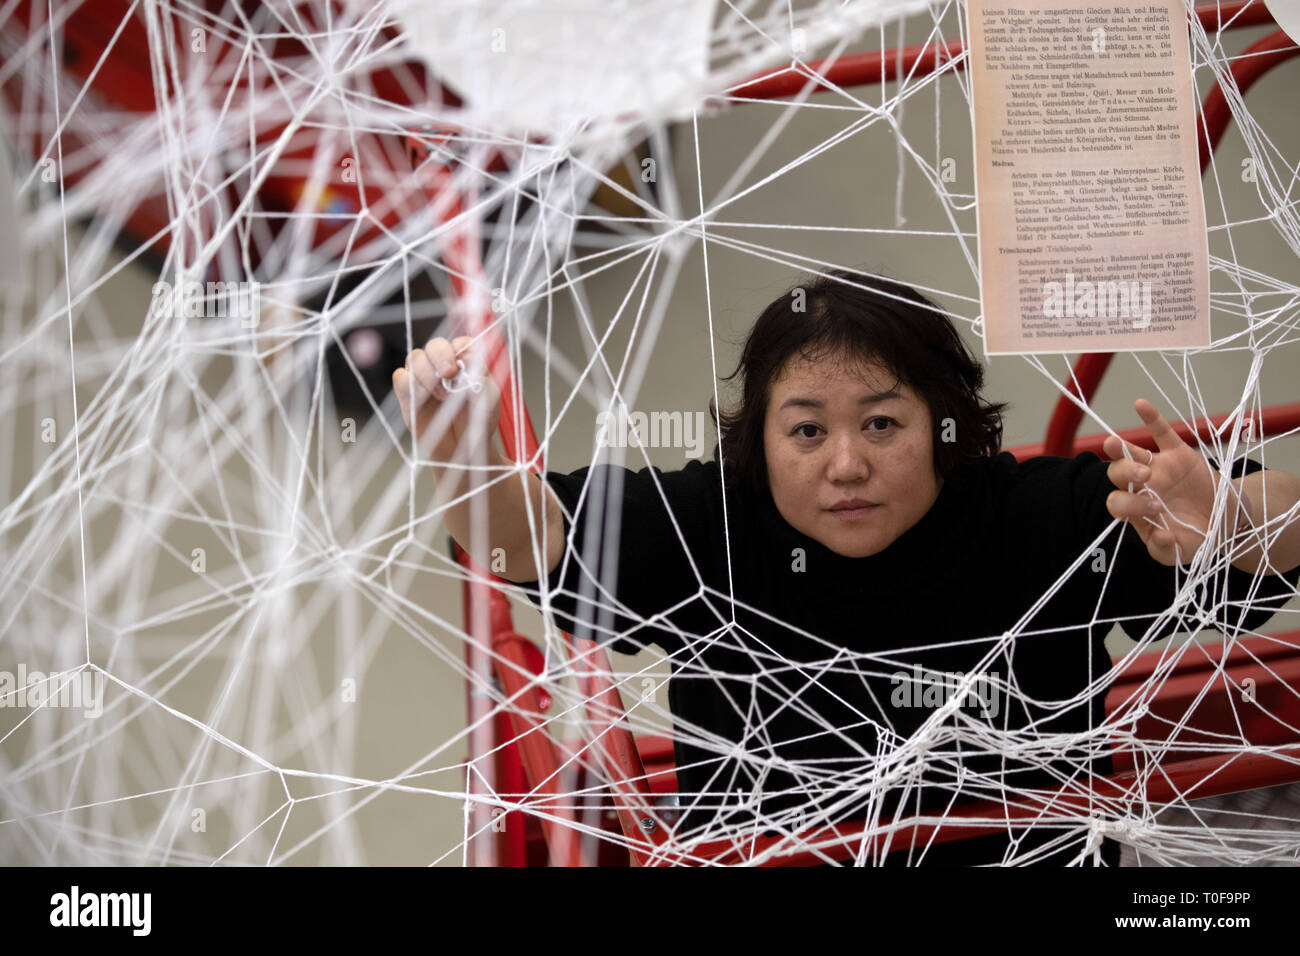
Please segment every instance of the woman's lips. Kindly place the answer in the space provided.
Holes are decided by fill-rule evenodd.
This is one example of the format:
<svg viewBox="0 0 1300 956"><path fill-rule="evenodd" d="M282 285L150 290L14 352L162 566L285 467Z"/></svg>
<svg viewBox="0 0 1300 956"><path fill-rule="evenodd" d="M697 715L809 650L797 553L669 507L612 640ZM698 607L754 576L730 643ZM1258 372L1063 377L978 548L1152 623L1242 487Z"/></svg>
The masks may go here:
<svg viewBox="0 0 1300 956"><path fill-rule="evenodd" d="M864 517L880 506L878 505L868 505L862 507L831 509L831 514L840 520L845 521L850 521L860 519Z"/></svg>

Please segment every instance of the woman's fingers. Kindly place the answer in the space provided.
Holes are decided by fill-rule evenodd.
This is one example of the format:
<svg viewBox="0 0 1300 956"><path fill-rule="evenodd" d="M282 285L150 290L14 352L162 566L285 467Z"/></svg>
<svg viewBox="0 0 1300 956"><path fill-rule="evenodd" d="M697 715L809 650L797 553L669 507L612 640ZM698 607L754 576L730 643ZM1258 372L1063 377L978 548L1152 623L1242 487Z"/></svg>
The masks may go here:
<svg viewBox="0 0 1300 956"><path fill-rule="evenodd" d="M451 378L460 371L459 361L464 361L473 344L473 339L468 336L460 336L449 341L445 338L437 337L430 339L424 348L442 377Z"/></svg>
<svg viewBox="0 0 1300 956"><path fill-rule="evenodd" d="M1103 451L1112 460L1128 459L1145 464L1149 463L1153 454L1174 450L1185 444L1170 424L1149 400L1141 398L1135 400L1134 407L1159 451L1153 452L1139 445L1121 440L1116 435L1110 435L1103 441Z"/></svg>
<svg viewBox="0 0 1300 956"><path fill-rule="evenodd" d="M440 337L431 338L426 345L410 352L403 367L394 371L392 379L404 420L410 429L424 433L435 418L441 404L451 400L454 421L449 423L440 441L462 441L468 424L460 419L471 404L468 396L459 393L469 390L476 394L482 391L483 384L469 383L468 389L452 382L468 365L474 342L469 336L462 336L450 341ZM487 416L488 427L494 427L498 417L494 407ZM484 384L491 386L491 378L485 378Z"/></svg>
<svg viewBox="0 0 1300 956"><path fill-rule="evenodd" d="M441 401L447 396L442 384L444 380L440 373L439 366L441 359L437 352L431 355L428 347L413 351L408 359L408 367L411 375L415 381L424 390L424 395L417 397L417 406L431 396ZM454 370L455 364L454 358L451 363Z"/></svg>
<svg viewBox="0 0 1300 956"><path fill-rule="evenodd" d="M1107 478L1119 488L1130 484L1139 484L1147 482L1151 477L1151 468L1139 462L1121 458L1111 462L1107 469Z"/></svg>
<svg viewBox="0 0 1300 956"><path fill-rule="evenodd" d="M421 380L405 367L395 371L393 378L393 387L398 398L399 406L408 425L412 424L415 412L422 408L429 399L431 395L430 391Z"/></svg>
<svg viewBox="0 0 1300 956"><path fill-rule="evenodd" d="M399 368L393 373L392 382L394 391L398 398L399 403L405 410L410 404L413 395L416 407L428 396L428 392L420 382L413 377L407 368Z"/></svg>
<svg viewBox="0 0 1300 956"><path fill-rule="evenodd" d="M432 338L422 350L439 376L445 379L453 378L458 372L457 354L453 344L444 338Z"/></svg>
<svg viewBox="0 0 1300 956"><path fill-rule="evenodd" d="M1106 500L1108 512L1114 517L1124 520L1136 520L1145 517L1154 517L1160 510L1159 502L1152 496L1117 490L1110 493Z"/></svg>
<svg viewBox="0 0 1300 956"><path fill-rule="evenodd" d="M1103 450L1109 459L1126 461L1130 459L1136 463L1147 464L1154 453L1139 445L1130 442L1122 441L1113 435L1108 435L1103 444Z"/></svg>
<svg viewBox="0 0 1300 956"><path fill-rule="evenodd" d="M397 398L404 420L408 420L408 410L407 406L409 391L407 383L409 375L405 368L397 368L391 375L392 387Z"/></svg>
<svg viewBox="0 0 1300 956"><path fill-rule="evenodd" d="M1152 469L1148 462L1154 463L1154 456L1149 451L1131 443L1123 442L1113 435L1107 437L1103 444L1103 450L1112 461L1107 469L1107 476L1111 483L1120 488L1128 487L1131 492L1133 485L1143 484L1151 479Z"/></svg>
<svg viewBox="0 0 1300 956"><path fill-rule="evenodd" d="M1135 400L1135 408L1155 442L1157 449L1163 452L1175 449L1185 444L1170 424L1160 413L1152 403L1145 399L1140 399Z"/></svg>

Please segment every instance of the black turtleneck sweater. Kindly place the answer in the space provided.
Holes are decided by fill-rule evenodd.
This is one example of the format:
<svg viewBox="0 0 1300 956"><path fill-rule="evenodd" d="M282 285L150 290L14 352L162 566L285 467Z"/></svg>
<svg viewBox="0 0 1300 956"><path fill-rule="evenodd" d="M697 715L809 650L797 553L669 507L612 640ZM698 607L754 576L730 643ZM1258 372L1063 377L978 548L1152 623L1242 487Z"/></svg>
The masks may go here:
<svg viewBox="0 0 1300 956"><path fill-rule="evenodd" d="M668 700L672 711L683 833L708 823L713 835L753 834L753 810L793 827L802 807L806 822L941 811L955 802L1002 796L1003 788L1055 788L1112 771L1104 740L1089 732L1102 723L1110 660L1102 642L1116 621L1136 640L1163 614L1158 637L1188 629L1195 606L1170 609L1184 571L1155 563L1131 526L1116 523L1106 511L1107 463L1093 454L1019 461L1006 452L952 470L928 513L883 551L865 558L844 558L788 525L767 493L723 492L718 462L692 461L678 471L601 466L545 476L562 505L571 546L548 580L558 626L628 653L656 643L673 661ZM969 865L1009 859L1066 863L1083 850L1075 829L1047 824L934 846L916 863ZM1259 628L1296 590L1300 567L1282 576L1266 574L1251 597L1254 575L1230 568L1199 604L1229 634ZM912 754L908 739L952 696L960 703L930 734L925 754ZM606 501L621 502L619 521L600 520ZM1258 462L1240 460L1233 476L1259 470ZM976 676L965 696L954 690L964 674ZM1108 840L1103 857L1116 864L1119 848ZM907 852L895 852L882 862L904 864ZM536 581L520 585L539 604ZM1060 578L1061 588L1049 601L1043 597Z"/></svg>

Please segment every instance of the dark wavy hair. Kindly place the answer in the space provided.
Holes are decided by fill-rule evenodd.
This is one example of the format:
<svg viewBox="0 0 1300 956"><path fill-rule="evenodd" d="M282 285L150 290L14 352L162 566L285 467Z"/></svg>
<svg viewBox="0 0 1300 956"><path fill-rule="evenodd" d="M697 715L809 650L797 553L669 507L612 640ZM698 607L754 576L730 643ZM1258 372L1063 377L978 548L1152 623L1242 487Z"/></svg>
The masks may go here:
<svg viewBox="0 0 1300 956"><path fill-rule="evenodd" d="M762 492L768 490L764 427L772 383L792 357L814 361L830 355L851 362L877 362L921 396L930 410L935 471L942 478L962 462L998 454L1001 444L1005 403L986 403L979 394L985 376L982 364L971 354L945 313L913 288L885 277L841 268L797 283L764 309L748 335L736 370L722 381L742 378L742 401L733 411L720 413L711 399L708 408L720 436L713 455L723 462L727 484ZM939 422L951 417L954 441L942 442Z"/></svg>

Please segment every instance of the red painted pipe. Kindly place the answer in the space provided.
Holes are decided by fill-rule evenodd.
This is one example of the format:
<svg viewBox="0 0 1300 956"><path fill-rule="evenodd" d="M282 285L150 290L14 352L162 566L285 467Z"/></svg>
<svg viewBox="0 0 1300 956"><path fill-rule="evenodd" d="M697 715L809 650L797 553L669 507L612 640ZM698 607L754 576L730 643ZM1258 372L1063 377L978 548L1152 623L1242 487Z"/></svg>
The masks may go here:
<svg viewBox="0 0 1300 956"><path fill-rule="evenodd" d="M1254 421L1257 435L1267 437L1300 430L1300 402L1268 407L1258 415L1248 416L1245 421ZM1191 426L1182 421L1171 422L1171 427L1186 443L1195 444L1193 429L1199 441L1209 444L1217 436L1219 427L1232 416L1228 413L1195 419ZM1157 447L1145 426L1137 426L1115 432L1124 441L1154 451ZM1090 451L1105 459L1103 444L1109 433L1098 433L1078 439L1073 443L1072 455ZM1019 460L1050 454L1042 444L1029 444L1005 448Z"/></svg>
<svg viewBox="0 0 1300 956"><path fill-rule="evenodd" d="M567 643L575 656L595 737L593 749L615 794L619 821L629 839L655 844L666 838L662 825L653 821L654 831L647 831L642 823L653 818L651 793L633 736L622 720L622 706L616 687L603 675L612 672L605 650L593 642L570 639ZM457 316L466 325L453 333L479 336L487 344L486 364L500 392L502 403L498 424L507 455L517 462L530 461L532 470L541 473L537 439L510 364L504 340L489 309ZM487 301L487 293L473 217L466 216L451 169L431 163L423 167L432 181L432 204L442 221L463 224L444 240L442 253L457 301ZM531 727L523 716L514 714L522 763L530 785L552 794L559 767L557 748L540 726ZM584 865L578 831L548 819L542 826L555 866ZM491 634L514 633L508 603L500 589L486 588L483 600L489 601ZM522 689L523 682L515 662L499 655L492 660L493 670L511 698ZM477 632L468 620L467 664L472 675L482 656L486 636ZM484 580L491 578L465 554L462 562ZM556 808L562 819L568 819L571 809ZM472 297L476 281L482 285L479 299Z"/></svg>

